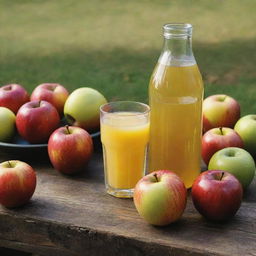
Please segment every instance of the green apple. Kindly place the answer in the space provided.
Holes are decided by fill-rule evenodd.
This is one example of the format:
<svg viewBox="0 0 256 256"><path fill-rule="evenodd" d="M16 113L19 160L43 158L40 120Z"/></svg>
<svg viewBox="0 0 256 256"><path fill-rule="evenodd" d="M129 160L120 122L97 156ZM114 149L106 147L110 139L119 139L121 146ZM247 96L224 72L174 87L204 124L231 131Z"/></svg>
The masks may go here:
<svg viewBox="0 0 256 256"><path fill-rule="evenodd" d="M14 113L9 109L4 107L0 107L0 141L1 141L5 142L10 140L13 136L15 132L15 120L16 118Z"/></svg>
<svg viewBox="0 0 256 256"><path fill-rule="evenodd" d="M64 114L67 121L70 125L77 126L85 129L89 131L98 130L100 125L100 112L99 107L108 102L101 93L94 89L87 87L82 87L75 90L70 94L65 103L64 108Z"/></svg>
<svg viewBox="0 0 256 256"><path fill-rule="evenodd" d="M247 115L239 119L234 128L237 133L239 134L243 141L244 145L244 149L245 149L252 154L253 157L256 157L256 114L250 114L252 115Z"/></svg>
<svg viewBox="0 0 256 256"><path fill-rule="evenodd" d="M245 150L240 148L234 147L228 147L218 151L214 154L210 160L208 167L209 170L222 170L227 171L231 173L239 180L243 187L244 188L248 187L252 181L254 177L255 173L255 164L254 160L250 154Z"/></svg>

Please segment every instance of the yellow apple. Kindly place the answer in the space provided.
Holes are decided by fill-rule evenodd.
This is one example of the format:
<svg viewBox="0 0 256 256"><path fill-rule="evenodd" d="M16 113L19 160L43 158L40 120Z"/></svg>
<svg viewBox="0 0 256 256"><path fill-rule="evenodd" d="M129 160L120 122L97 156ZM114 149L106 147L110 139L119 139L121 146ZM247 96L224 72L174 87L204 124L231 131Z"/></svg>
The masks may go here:
<svg viewBox="0 0 256 256"><path fill-rule="evenodd" d="M10 140L13 136L15 132L15 120L16 118L14 113L9 109L5 107L0 107L0 141L1 141L5 142Z"/></svg>
<svg viewBox="0 0 256 256"><path fill-rule="evenodd" d="M94 89L87 87L82 87L75 90L70 94L65 103L64 108L64 115L67 121L70 125L77 126L85 129L91 131L99 130L100 122L100 106L108 102L101 93Z"/></svg>

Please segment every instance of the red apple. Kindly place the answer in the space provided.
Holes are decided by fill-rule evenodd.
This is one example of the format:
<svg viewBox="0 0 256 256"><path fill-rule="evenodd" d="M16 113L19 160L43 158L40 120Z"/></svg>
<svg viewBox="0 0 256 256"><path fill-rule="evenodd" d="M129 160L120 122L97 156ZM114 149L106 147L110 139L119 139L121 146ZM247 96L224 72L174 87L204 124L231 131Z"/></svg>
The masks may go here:
<svg viewBox="0 0 256 256"><path fill-rule="evenodd" d="M91 157L93 152L93 142L91 137L89 133L85 130L81 128L72 126L64 126L66 127L61 127L54 131L50 137L48 143L48 152L50 160L55 169L62 173L67 174L73 174L83 170L83 169Z"/></svg>
<svg viewBox="0 0 256 256"><path fill-rule="evenodd" d="M29 95L27 92L21 85L17 84L10 84L0 87L0 106L8 108L16 114L19 108L25 103L29 101Z"/></svg>
<svg viewBox="0 0 256 256"><path fill-rule="evenodd" d="M238 102L233 98L229 96L222 94L218 94L220 95L213 95L206 98L203 102L203 131L205 132L213 128L220 127L228 127L233 128L235 124L240 117L240 106Z"/></svg>
<svg viewBox="0 0 256 256"><path fill-rule="evenodd" d="M53 131L59 126L60 120L59 114L54 106L46 101L32 101L22 105L18 112L16 116L16 126L19 134L26 140L31 143L41 143L46 142Z"/></svg>
<svg viewBox="0 0 256 256"><path fill-rule="evenodd" d="M178 220L182 215L186 206L187 191L183 182L174 172L166 170L161 170L150 173L139 180L134 190L134 202L135 206L141 217L151 224L159 226L167 225Z"/></svg>
<svg viewBox="0 0 256 256"><path fill-rule="evenodd" d="M57 83L44 83L39 85L33 90L33 91L31 95L31 100L43 100L47 101L53 105L58 111L61 117L63 114L63 110L65 102L69 95L67 89L63 86Z"/></svg>
<svg viewBox="0 0 256 256"><path fill-rule="evenodd" d="M202 138L202 158L207 166L213 154L219 150L228 147L236 147L243 148L243 142L241 138L237 132L230 128L222 127L218 127L220 128L215 128L211 129L204 134Z"/></svg>
<svg viewBox="0 0 256 256"><path fill-rule="evenodd" d="M0 204L8 208L17 207L22 205L29 201L33 194L35 190L36 186L36 176L35 172L31 166L24 162L16 160L9 161L5 161L0 164Z"/></svg>
<svg viewBox="0 0 256 256"><path fill-rule="evenodd" d="M241 185L237 178L230 173L225 171L219 170L208 170L210 171L203 172L194 182L192 186L191 196L195 207L201 215L210 220L217 221L222 221L227 220L232 217L236 213L239 208L241 204L243 194L243 190Z"/></svg>

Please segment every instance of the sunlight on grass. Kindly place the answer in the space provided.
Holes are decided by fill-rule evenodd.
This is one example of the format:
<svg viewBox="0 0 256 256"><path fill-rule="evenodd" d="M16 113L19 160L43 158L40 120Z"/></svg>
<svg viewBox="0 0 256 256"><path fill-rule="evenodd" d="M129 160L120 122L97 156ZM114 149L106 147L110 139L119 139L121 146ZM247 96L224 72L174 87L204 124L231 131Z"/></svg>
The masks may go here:
<svg viewBox="0 0 256 256"><path fill-rule="evenodd" d="M256 36L255 26L256 22L256 1L244 0L242 5L240 0L223 1L219 0L206 1L202 0L156 1L143 0L139 1L124 1L114 0L104 1L96 0L92 1L50 0L21 1L17 0L10 1L0 0L1 10L0 23L4 24L0 30L1 48L0 55L1 65L0 78L1 84L16 82L22 84L30 91L39 83L50 81L62 83L71 90L83 86L93 87L103 92L109 100L122 99L129 99L147 101L147 92L148 80L159 55L162 45L161 26L167 22L188 22L193 24L194 28L193 48L206 85L206 96L215 93L226 93L237 98L242 106L243 113L256 112L255 97L255 85L256 74L255 70L256 54L255 50Z"/></svg>

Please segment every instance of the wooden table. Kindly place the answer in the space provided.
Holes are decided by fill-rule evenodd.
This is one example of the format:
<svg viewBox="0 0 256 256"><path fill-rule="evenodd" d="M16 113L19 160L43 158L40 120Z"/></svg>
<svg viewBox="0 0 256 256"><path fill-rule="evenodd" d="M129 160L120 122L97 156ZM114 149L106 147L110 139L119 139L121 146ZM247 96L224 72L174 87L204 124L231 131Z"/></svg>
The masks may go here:
<svg viewBox="0 0 256 256"><path fill-rule="evenodd" d="M105 193L103 174L102 155L98 150L90 162L85 173L72 177L62 175L53 169L48 161L34 161L30 163L37 171L38 184L34 196L28 204L20 208L10 210L0 207L0 247L6 247L47 256L97 255L124 256L157 255L161 256L170 255L174 256L191 255L224 255L233 256L256 255L256 184L255 180L246 193L241 208L233 219L224 224L210 223L201 217L194 208L190 196L183 217L176 223L162 228L149 225L137 214L132 199L117 199ZM0 161L9 160L10 155L0 156Z"/></svg>

